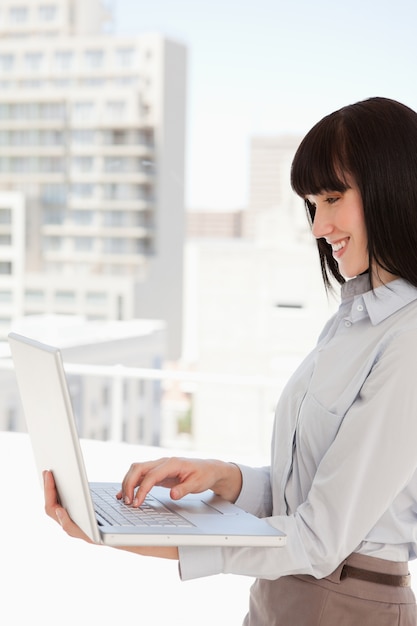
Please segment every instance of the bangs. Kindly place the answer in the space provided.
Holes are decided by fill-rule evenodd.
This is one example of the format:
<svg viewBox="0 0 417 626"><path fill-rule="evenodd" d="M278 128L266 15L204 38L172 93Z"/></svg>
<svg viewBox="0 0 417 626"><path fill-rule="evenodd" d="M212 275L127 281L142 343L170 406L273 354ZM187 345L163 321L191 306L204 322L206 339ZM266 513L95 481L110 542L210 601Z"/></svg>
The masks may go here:
<svg viewBox="0 0 417 626"><path fill-rule="evenodd" d="M291 185L296 194L305 199L307 195L316 195L323 191L345 191L349 187L346 180L346 175L351 170L347 161L343 128L333 113L319 122L306 136L301 143L295 155L291 169Z"/></svg>

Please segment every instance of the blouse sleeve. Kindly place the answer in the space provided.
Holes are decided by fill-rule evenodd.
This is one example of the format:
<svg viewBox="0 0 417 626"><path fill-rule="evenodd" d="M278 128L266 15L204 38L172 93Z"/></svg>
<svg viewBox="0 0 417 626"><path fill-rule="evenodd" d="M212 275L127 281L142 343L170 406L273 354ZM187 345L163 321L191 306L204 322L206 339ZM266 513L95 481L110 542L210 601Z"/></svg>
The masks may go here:
<svg viewBox="0 0 417 626"><path fill-rule="evenodd" d="M388 341L383 353L373 367L355 400L346 414L337 435L321 461L306 501L299 506L293 515L268 517L269 523L287 534L287 546L275 548L180 548L180 570L183 579L219 573L231 573L271 579L290 574L308 574L320 578L328 575L365 540L389 544L410 541L409 529L415 526L415 511L408 526L405 520L410 518L410 511L403 512L410 502L417 502L417 480L415 475L417 467L417 383L415 371L415 362L417 350L417 332L412 330L399 333ZM266 470L243 469L244 483L238 504L258 514L268 510ZM257 489L262 489L262 496L256 493Z"/></svg>

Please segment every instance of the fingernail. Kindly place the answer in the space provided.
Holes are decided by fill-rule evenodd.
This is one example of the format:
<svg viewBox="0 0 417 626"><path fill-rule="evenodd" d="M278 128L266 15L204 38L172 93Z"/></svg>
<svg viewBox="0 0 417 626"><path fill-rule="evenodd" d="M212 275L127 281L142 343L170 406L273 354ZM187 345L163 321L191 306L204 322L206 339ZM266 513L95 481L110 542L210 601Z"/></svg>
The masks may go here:
<svg viewBox="0 0 417 626"><path fill-rule="evenodd" d="M63 525L63 517L61 509L57 508L56 511L56 516L58 520L59 524L60 523L62 527Z"/></svg>
<svg viewBox="0 0 417 626"><path fill-rule="evenodd" d="M131 503L130 498L126 496L124 499L124 503L127 505L129 505Z"/></svg>

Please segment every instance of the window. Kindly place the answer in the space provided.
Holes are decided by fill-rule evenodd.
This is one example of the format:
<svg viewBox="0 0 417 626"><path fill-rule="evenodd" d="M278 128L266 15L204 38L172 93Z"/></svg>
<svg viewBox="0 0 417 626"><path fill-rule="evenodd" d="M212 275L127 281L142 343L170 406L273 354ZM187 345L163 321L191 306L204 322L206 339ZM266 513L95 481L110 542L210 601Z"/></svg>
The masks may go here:
<svg viewBox="0 0 417 626"><path fill-rule="evenodd" d="M10 119L10 105L7 103L0 103L0 119Z"/></svg>
<svg viewBox="0 0 417 626"><path fill-rule="evenodd" d="M102 306L106 305L108 296L106 292L87 292L86 296L86 300L89 305L98 306Z"/></svg>
<svg viewBox="0 0 417 626"><path fill-rule="evenodd" d="M81 252L89 252L93 250L94 243L94 239L91 237L75 237L74 240L74 247L76 251Z"/></svg>
<svg viewBox="0 0 417 626"><path fill-rule="evenodd" d="M33 160L29 157L16 157L11 159L11 171L18 174L27 173L34 171L31 161Z"/></svg>
<svg viewBox="0 0 417 626"><path fill-rule="evenodd" d="M56 251L60 250L62 245L62 241L60 237L56 237L48 236L50 237L45 237L43 240L43 250L48 251Z"/></svg>
<svg viewBox="0 0 417 626"><path fill-rule="evenodd" d="M85 101L75 102L73 105L73 117L77 119L82 120L92 119L94 111L94 106L93 102Z"/></svg>
<svg viewBox="0 0 417 626"><path fill-rule="evenodd" d="M73 291L65 290L59 290L55 292L55 295L56 301L62 303L66 303L75 302L75 294Z"/></svg>
<svg viewBox="0 0 417 626"><path fill-rule="evenodd" d="M10 172L10 158L6 157L0 157L0 173L5 173Z"/></svg>
<svg viewBox="0 0 417 626"><path fill-rule="evenodd" d="M10 104L10 118L13 119L23 119L26 117L28 117L27 113L28 109L27 105L23 103L16 103L14 104Z"/></svg>
<svg viewBox="0 0 417 626"><path fill-rule="evenodd" d="M76 129L72 131L71 139L73 143L80 144L93 144L95 139L95 135L93 130L87 129Z"/></svg>
<svg viewBox="0 0 417 626"><path fill-rule="evenodd" d="M23 6L17 6L11 7L9 12L10 20L11 21L15 23L23 23L27 21L28 15L28 11L27 7L22 5Z"/></svg>
<svg viewBox="0 0 417 626"><path fill-rule="evenodd" d="M65 159L58 157L40 157L40 168L39 168L41 172L51 172L55 173L64 172L65 168Z"/></svg>
<svg viewBox="0 0 417 626"><path fill-rule="evenodd" d="M5 72L9 72L13 69L14 63L14 57L12 54L4 53L5 54L0 54L0 70Z"/></svg>
<svg viewBox="0 0 417 626"><path fill-rule="evenodd" d="M108 211L103 214L103 220L104 226L118 227L126 226L128 222L127 215L126 211Z"/></svg>
<svg viewBox="0 0 417 626"><path fill-rule="evenodd" d="M128 250L127 251L128 245L126 238L105 238L103 242L104 244L104 252L112 254L125 254Z"/></svg>
<svg viewBox="0 0 417 626"><path fill-rule="evenodd" d="M43 187L42 197L42 201L46 204L53 204L60 205L65 204L67 196L67 189L65 185L54 184L50 184Z"/></svg>
<svg viewBox="0 0 417 626"><path fill-rule="evenodd" d="M94 87L92 88L104 86L105 82L104 79L100 78L92 77L88 77L90 78L83 79L81 82L82 86L87 87Z"/></svg>
<svg viewBox="0 0 417 626"><path fill-rule="evenodd" d="M104 170L107 172L119 172L126 171L126 159L119 157L105 157L104 162Z"/></svg>
<svg viewBox="0 0 417 626"><path fill-rule="evenodd" d="M78 171L86 172L90 172L93 168L93 158L88 156L80 156L78 157L74 157L72 161L73 168L77 170Z"/></svg>
<svg viewBox="0 0 417 626"><path fill-rule="evenodd" d="M153 250L152 240L148 238L144 238L146 239L135 239L134 242L134 253L137 254L150 254Z"/></svg>
<svg viewBox="0 0 417 626"><path fill-rule="evenodd" d="M19 81L19 86L23 89L37 89L41 88L44 84L43 81L38 80L34 79L29 79L31 80L25 80Z"/></svg>
<svg viewBox="0 0 417 626"><path fill-rule="evenodd" d="M0 290L0 302L4 303L8 303L12 301L12 293L8 290Z"/></svg>
<svg viewBox="0 0 417 626"><path fill-rule="evenodd" d="M10 208L0 208L0 224L11 224L12 222L12 212Z"/></svg>
<svg viewBox="0 0 417 626"><path fill-rule="evenodd" d="M119 120L124 118L126 114L126 103L123 101L108 101L106 104L106 113L108 116Z"/></svg>
<svg viewBox="0 0 417 626"><path fill-rule="evenodd" d="M25 292L25 299L29 301L30 302L40 302L44 300L44 292L41 290L31 289L27 289Z"/></svg>
<svg viewBox="0 0 417 626"><path fill-rule="evenodd" d="M72 185L71 190L73 197L80 198L89 198L93 197L94 191L94 185L87 183L80 183Z"/></svg>
<svg viewBox="0 0 417 626"><path fill-rule="evenodd" d="M61 89L70 87L71 83L72 82L68 79L57 79L52 82L52 83L54 87L61 88Z"/></svg>
<svg viewBox="0 0 417 626"><path fill-rule="evenodd" d="M9 407L7 410L7 426L6 430L12 432L17 430L18 426L17 412L16 407Z"/></svg>
<svg viewBox="0 0 417 626"><path fill-rule="evenodd" d="M55 145L53 146L63 145L64 139L64 135L62 131L52 130L43 130L39 132L39 138L36 142L36 144L43 145ZM37 132L36 130L32 132Z"/></svg>
<svg viewBox="0 0 417 626"><path fill-rule="evenodd" d="M24 55L24 61L26 69L33 71L36 71L40 69L42 64L43 58L43 54L39 52L29 52Z"/></svg>
<svg viewBox="0 0 417 626"><path fill-rule="evenodd" d="M112 135L110 143L113 143L117 145L123 145L127 144L127 134L125 131L121 130L116 130L112 132Z"/></svg>
<svg viewBox="0 0 417 626"><path fill-rule="evenodd" d="M57 12L57 8L55 5L51 4L45 4L39 6L39 18L41 21L48 22L52 21L56 19Z"/></svg>
<svg viewBox="0 0 417 626"><path fill-rule="evenodd" d="M12 263L7 261L0 261L0 275L11 275L12 273Z"/></svg>
<svg viewBox="0 0 417 626"><path fill-rule="evenodd" d="M62 70L70 70L73 60L73 53L70 51L66 51L62 50L55 53L55 61L56 67Z"/></svg>
<svg viewBox="0 0 417 626"><path fill-rule="evenodd" d="M138 77L130 76L122 76L118 77L114 77L113 80L113 84L117 87L134 87L138 85L139 83Z"/></svg>
<svg viewBox="0 0 417 626"><path fill-rule="evenodd" d="M280 309L302 309L303 307L304 306L300 303L292 302L280 302L275 305L275 306Z"/></svg>
<svg viewBox="0 0 417 626"><path fill-rule="evenodd" d="M81 226L87 226L92 224L94 220L95 213L90 210L74 210L71 212L72 222L75 224Z"/></svg>
<svg viewBox="0 0 417 626"><path fill-rule="evenodd" d="M44 209L43 214L43 224L50 225L62 225L65 220L65 209L51 207Z"/></svg>
<svg viewBox="0 0 417 626"><path fill-rule="evenodd" d="M119 183L112 183L108 184L104 184L103 187L104 198L110 200L131 200L136 198L134 193L135 187L136 186L127 184Z"/></svg>
<svg viewBox="0 0 417 626"><path fill-rule="evenodd" d="M43 103L40 107L40 114L43 119L53 119L60 120L65 119L66 113L66 107L64 103L56 103L51 102L47 103Z"/></svg>
<svg viewBox="0 0 417 626"><path fill-rule="evenodd" d="M95 49L97 50L89 50L85 51L85 55L84 55L87 68L97 68L103 66L103 61L104 55L102 50Z"/></svg>
<svg viewBox="0 0 417 626"><path fill-rule="evenodd" d="M121 48L117 48L115 52L117 65L121 67L132 67L133 64L135 51L134 48L128 47Z"/></svg>
<svg viewBox="0 0 417 626"><path fill-rule="evenodd" d="M106 385L102 387L102 403L104 407L109 406L110 400L110 389L108 385Z"/></svg>
<svg viewBox="0 0 417 626"><path fill-rule="evenodd" d="M18 130L14 131L10 131L10 144L19 146L20 145L25 145L27 142L27 136L26 131L21 130Z"/></svg>

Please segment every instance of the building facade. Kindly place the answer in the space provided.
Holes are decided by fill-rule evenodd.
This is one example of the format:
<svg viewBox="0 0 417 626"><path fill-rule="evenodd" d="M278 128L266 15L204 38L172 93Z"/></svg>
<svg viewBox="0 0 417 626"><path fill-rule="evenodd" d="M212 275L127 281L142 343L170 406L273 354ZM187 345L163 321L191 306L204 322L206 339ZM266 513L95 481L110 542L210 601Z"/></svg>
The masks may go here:
<svg viewBox="0 0 417 626"><path fill-rule="evenodd" d="M110 15L99 0L56 0L45 3L33 0L2 1L0 12L0 192L20 191L24 196L26 237L24 266L25 284L20 305L22 314L64 312L104 319L158 318L167 320L169 357L176 358L181 351L184 217L184 166L186 75L186 51L183 45L152 34L129 38L102 33Z"/></svg>
<svg viewBox="0 0 417 626"><path fill-rule="evenodd" d="M299 141L296 137L277 136L273 137L254 137L251 143L250 204L242 213L242 237L221 238L212 230L211 240L203 228L188 232L199 235L187 241L186 282L187 287L184 358L195 365L195 370L212 374L212 380L196 383L193 395L193 440L197 449L206 451L210 455L220 448L225 455L231 453L251 456L255 452L268 459L275 406L283 387L301 360L314 346L323 324L337 306L337 298L327 297L322 281L319 258L302 202L290 188L290 166ZM205 214L194 215L203 221Z"/></svg>

